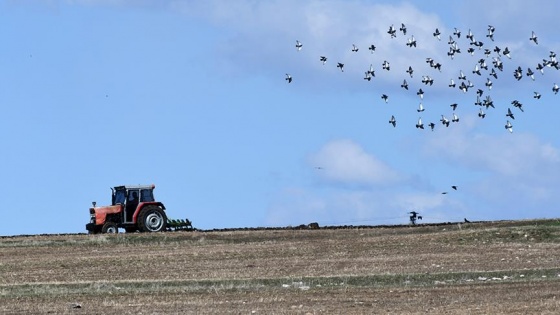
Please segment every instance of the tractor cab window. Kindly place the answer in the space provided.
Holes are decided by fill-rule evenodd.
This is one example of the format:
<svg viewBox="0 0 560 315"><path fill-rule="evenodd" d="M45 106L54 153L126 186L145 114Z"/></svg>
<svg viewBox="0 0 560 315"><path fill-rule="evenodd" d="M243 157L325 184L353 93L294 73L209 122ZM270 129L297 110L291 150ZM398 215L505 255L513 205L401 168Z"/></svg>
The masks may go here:
<svg viewBox="0 0 560 315"><path fill-rule="evenodd" d="M153 192L151 189L142 189L140 192L140 202L152 202L154 201Z"/></svg>
<svg viewBox="0 0 560 315"><path fill-rule="evenodd" d="M124 203L126 199L126 195L125 190L116 190L115 192L113 205L120 204L124 204Z"/></svg>

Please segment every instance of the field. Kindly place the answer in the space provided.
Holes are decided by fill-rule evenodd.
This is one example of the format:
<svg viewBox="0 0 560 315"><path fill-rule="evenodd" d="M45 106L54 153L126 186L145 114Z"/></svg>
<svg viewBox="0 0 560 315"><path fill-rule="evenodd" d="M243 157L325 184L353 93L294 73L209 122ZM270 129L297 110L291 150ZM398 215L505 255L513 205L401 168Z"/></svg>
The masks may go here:
<svg viewBox="0 0 560 315"><path fill-rule="evenodd" d="M560 310L560 220L533 220L469 223L432 226L300 230L296 229L175 232L151 234L18 236L0 238L0 314L383 314L436 313L458 314L558 314Z"/></svg>

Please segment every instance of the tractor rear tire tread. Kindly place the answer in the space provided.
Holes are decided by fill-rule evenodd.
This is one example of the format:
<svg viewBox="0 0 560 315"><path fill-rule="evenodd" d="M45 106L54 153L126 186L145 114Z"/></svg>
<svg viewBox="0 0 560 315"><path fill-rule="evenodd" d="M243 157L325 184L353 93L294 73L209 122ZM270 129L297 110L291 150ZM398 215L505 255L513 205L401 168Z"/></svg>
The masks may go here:
<svg viewBox="0 0 560 315"><path fill-rule="evenodd" d="M137 224L139 232L158 232L165 231L167 226L167 218L164 210L157 206L153 205L148 205L141 210L138 216Z"/></svg>

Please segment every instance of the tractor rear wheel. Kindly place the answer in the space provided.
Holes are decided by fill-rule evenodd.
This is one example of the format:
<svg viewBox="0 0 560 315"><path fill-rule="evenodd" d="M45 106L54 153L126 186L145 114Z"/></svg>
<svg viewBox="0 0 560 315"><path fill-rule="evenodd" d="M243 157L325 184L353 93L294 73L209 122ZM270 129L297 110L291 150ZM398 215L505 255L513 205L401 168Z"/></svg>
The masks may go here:
<svg viewBox="0 0 560 315"><path fill-rule="evenodd" d="M104 224L101 231L103 232L101 233L116 234L118 233L118 227L116 223L112 222L109 221Z"/></svg>
<svg viewBox="0 0 560 315"><path fill-rule="evenodd" d="M138 227L141 232L160 232L166 229L167 222L167 218L163 210L157 206L153 205L150 205L143 208L140 212L138 218Z"/></svg>

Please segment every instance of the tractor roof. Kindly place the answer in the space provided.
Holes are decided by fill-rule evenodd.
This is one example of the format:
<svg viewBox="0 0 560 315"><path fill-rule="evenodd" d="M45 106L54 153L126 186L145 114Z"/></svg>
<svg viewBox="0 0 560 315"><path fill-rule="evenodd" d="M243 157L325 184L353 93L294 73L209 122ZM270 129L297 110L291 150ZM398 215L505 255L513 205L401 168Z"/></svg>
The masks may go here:
<svg viewBox="0 0 560 315"><path fill-rule="evenodd" d="M155 189L155 185L153 184L149 185L129 185L115 186L114 189L116 190L127 189L125 190L134 189Z"/></svg>

